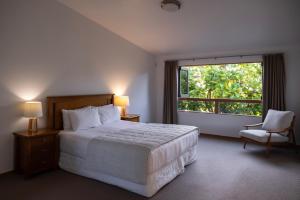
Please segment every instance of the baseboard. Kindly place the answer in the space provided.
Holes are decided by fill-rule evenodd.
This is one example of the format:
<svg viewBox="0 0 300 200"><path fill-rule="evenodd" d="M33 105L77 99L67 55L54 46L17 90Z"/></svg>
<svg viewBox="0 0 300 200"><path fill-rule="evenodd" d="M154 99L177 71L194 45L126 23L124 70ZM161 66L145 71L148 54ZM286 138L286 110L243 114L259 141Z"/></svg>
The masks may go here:
<svg viewBox="0 0 300 200"><path fill-rule="evenodd" d="M217 138L227 140L242 141L240 138L229 136L220 135L216 134L202 133L201 131L200 136L200 137L202 136L206 137Z"/></svg>
<svg viewBox="0 0 300 200"><path fill-rule="evenodd" d="M230 136L227 136L215 134L204 133L200 133L200 138L201 136L206 137L215 138L219 139L228 140L234 141L243 142L241 138L234 137ZM299 149L300 151L300 145L298 144L296 145L297 149Z"/></svg>
<svg viewBox="0 0 300 200"><path fill-rule="evenodd" d="M7 171L0 173L0 176L3 175L14 172L14 170L9 170L11 171Z"/></svg>
<svg viewBox="0 0 300 200"><path fill-rule="evenodd" d="M200 133L199 137L206 137L219 139L228 140L242 142L241 138L234 137L230 136L219 135L215 134L204 133ZM8 171L0 173L0 175L5 175L5 174L13 172L15 170L12 170ZM298 143L297 148L298 149L300 150L300 146Z"/></svg>

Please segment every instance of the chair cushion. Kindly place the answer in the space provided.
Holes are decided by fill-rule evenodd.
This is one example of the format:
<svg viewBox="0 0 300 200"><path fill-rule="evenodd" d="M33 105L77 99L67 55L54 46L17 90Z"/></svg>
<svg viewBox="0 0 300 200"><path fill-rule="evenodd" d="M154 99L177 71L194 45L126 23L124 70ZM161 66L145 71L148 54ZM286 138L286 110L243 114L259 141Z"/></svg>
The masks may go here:
<svg viewBox="0 0 300 200"><path fill-rule="evenodd" d="M275 131L282 131L285 129L289 128L293 119L294 115L294 113L290 111L279 111L270 109L268 112L263 124L262 127L264 130Z"/></svg>
<svg viewBox="0 0 300 200"><path fill-rule="evenodd" d="M248 138L254 140L258 142L265 143L269 140L268 139L270 133L266 133L268 132L265 130L256 130L252 129L254 130L244 130L240 131L240 136L243 137ZM271 138L271 142L288 142L288 140L289 140L287 136L284 136L277 133L272 133Z"/></svg>

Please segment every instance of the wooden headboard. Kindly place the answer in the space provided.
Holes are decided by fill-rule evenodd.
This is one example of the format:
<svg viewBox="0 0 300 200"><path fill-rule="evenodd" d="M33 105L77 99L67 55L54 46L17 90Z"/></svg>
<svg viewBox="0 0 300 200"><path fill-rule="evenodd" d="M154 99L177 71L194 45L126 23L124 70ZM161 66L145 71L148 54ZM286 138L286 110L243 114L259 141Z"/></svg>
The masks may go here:
<svg viewBox="0 0 300 200"><path fill-rule="evenodd" d="M48 109L47 116L48 116L47 123L47 127L51 129L54 129L59 130L63 129L62 110L63 109L76 109L81 108L87 106L100 106L109 104L113 104L113 98L114 94L101 94L99 95L91 95L69 96L57 96L47 97L47 105Z"/></svg>

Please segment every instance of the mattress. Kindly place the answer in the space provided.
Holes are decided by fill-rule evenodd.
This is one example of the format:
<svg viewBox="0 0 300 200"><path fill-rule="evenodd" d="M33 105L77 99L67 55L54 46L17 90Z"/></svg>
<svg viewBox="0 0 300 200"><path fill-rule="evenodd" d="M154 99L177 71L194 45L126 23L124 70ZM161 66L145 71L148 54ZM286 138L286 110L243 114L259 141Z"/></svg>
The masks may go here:
<svg viewBox="0 0 300 200"><path fill-rule="evenodd" d="M147 124L124 121L117 121L98 128L75 132L71 131L60 131L61 145L60 167L68 171L116 185L145 196L152 196L158 189L184 171L184 166L196 160L196 147L198 139L198 130L196 127L152 124ZM135 187L128 187L130 185Z"/></svg>

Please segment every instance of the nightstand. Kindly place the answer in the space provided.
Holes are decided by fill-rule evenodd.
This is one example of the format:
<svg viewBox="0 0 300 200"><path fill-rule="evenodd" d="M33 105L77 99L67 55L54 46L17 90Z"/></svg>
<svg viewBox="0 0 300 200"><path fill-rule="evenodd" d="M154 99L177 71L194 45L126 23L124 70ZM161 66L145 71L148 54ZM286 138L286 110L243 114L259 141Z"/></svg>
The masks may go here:
<svg viewBox="0 0 300 200"><path fill-rule="evenodd" d="M135 122L139 122L140 120L140 116L135 114L128 114L124 116L121 116L121 120L123 120Z"/></svg>
<svg viewBox="0 0 300 200"><path fill-rule="evenodd" d="M36 173L52 169L56 169L58 167L59 149L59 139L58 132L60 131L48 129L41 129L35 133L31 133L27 131L13 133L15 137L15 171L22 173L27 177Z"/></svg>

